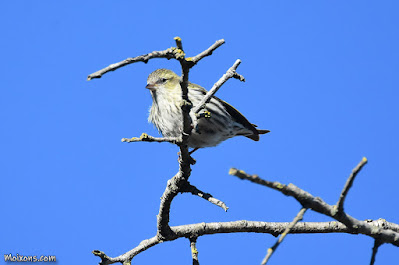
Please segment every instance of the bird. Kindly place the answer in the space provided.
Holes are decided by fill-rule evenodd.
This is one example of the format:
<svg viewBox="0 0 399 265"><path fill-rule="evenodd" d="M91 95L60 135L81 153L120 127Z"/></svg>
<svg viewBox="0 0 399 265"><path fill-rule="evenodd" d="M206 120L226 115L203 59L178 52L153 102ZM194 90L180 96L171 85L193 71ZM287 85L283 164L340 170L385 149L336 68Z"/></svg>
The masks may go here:
<svg viewBox="0 0 399 265"><path fill-rule="evenodd" d="M252 124L237 110L231 105L215 96L212 97L205 107L200 113L208 113L207 117L200 117L190 110L190 116L193 124L191 134L188 140L188 146L194 149L191 153L200 148L213 147L230 138L237 136L244 136L255 141L259 141L259 135L267 133L271 131L256 129L257 125ZM183 119L181 107L182 99L182 92L180 84L181 77L169 69L157 69L148 76L146 88L150 91L152 98L152 106L150 107L148 121L154 124L160 133L165 137L178 137L182 135L183 129ZM196 106L206 94L207 90L196 84L188 82L188 98L191 102L193 106Z"/></svg>

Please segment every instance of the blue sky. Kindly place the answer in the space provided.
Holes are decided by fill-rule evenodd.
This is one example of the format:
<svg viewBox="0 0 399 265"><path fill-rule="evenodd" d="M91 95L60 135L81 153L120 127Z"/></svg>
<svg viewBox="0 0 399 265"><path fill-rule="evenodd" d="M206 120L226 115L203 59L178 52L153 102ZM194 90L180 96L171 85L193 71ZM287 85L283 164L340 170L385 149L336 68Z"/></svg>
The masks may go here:
<svg viewBox="0 0 399 265"><path fill-rule="evenodd" d="M91 254L92 249L99 249L111 256L122 254L156 233L156 216L166 181L177 172L177 147L166 143L121 143L120 138L138 136L143 132L157 136L157 131L146 121L151 98L145 87L147 75L155 69L164 67L179 71L178 62L157 59L145 64L137 63L107 74L103 78L87 82L87 75L119 60L174 46L173 36L181 36L187 55L195 55L223 37L227 43L191 70L190 80L209 89L238 58L243 60L237 71L246 77L246 83L229 80L216 95L236 107L252 122L272 131L257 143L239 136L216 147L197 151L193 157L197 159L190 180L193 184L223 200L230 208L227 213L213 205L187 194L180 195L172 202L171 225L234 220L291 221L301 207L297 202L274 191L228 176L229 167L236 167L270 180L293 183L332 204L336 202L347 177L354 166L365 156L370 160L356 180L348 196L345 209L357 219L385 219L398 224L398 183L399 77L399 22L397 1L212 1L191 2L181 1L3 1L0 5L1 49L0 84L2 94L0 98L1 191L0 196L3 214L1 219L0 254L41 255L56 255L59 264L97 264L99 259ZM368 264L373 241L364 235L289 235L269 264ZM231 234L200 237L197 244L201 264L259 264L275 238L266 234ZM191 264L188 240L181 239L159 245L133 258L134 264ZM399 248L384 244L379 251L376 264L398 264ZM327 217L307 211L304 221L330 221Z"/></svg>

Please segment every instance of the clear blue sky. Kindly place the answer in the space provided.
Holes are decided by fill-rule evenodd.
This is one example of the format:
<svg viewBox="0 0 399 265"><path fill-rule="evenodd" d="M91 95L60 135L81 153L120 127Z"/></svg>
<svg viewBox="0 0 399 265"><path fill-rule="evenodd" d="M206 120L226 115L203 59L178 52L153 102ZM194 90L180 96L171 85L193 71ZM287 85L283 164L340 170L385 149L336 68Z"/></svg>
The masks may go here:
<svg viewBox="0 0 399 265"><path fill-rule="evenodd" d="M143 132L157 136L157 131L146 121L151 98L145 87L147 75L155 69L164 67L179 71L179 63L160 59L132 65L106 75L101 79L86 82L87 75L119 60L174 46L173 36L181 36L187 55L195 55L222 37L227 43L191 71L190 80L209 89L237 58L243 61L237 71L246 77L246 83L231 80L216 94L233 105L261 128L273 131L257 142L239 136L218 146L198 151L194 156L197 160L189 181L224 201L230 208L228 212L189 194L179 195L172 205L171 225L201 222L242 220L291 221L301 207L297 202L274 191L228 176L229 167L236 167L270 180L293 183L332 204L336 201L350 171L365 156L370 160L356 180L347 200L346 209L351 215L362 220L383 218L399 224L398 168L399 92L399 3L395 1L203 1L195 3L188 1L44 1L4 1L0 4L1 50L0 81L1 211L0 254L57 255L58 264L97 264L100 259L91 254L92 249L99 249L111 256L122 254L156 233L156 216L166 181L177 172L177 147L166 143L121 143L120 138L138 136ZM364 235L289 235L269 264L368 264L373 241ZM266 234L231 234L200 237L198 241L200 264L259 264L275 238ZM181 239L154 247L134 258L134 264L191 264L188 240ZM380 248L376 264L398 264L399 249L388 244ZM308 212L303 221L330 221L325 216Z"/></svg>

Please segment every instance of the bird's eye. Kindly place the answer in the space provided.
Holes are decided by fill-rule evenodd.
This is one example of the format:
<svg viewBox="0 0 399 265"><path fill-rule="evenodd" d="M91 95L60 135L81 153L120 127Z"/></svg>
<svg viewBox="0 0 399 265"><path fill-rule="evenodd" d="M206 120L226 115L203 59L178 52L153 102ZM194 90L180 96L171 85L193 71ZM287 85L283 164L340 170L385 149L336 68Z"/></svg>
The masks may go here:
<svg viewBox="0 0 399 265"><path fill-rule="evenodd" d="M163 78L161 78L160 81L160 83L164 83L169 79Z"/></svg>

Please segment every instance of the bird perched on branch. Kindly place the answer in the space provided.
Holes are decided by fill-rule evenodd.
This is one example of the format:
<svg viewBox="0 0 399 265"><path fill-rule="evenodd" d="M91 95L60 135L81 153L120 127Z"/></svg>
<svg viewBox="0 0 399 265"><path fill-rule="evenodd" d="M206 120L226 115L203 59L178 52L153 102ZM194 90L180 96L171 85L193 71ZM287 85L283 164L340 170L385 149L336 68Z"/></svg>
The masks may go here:
<svg viewBox="0 0 399 265"><path fill-rule="evenodd" d="M217 97L213 96L204 109L199 113L207 113L206 117L199 118L196 114L191 111L190 116L193 122L193 129L187 146L194 148L194 151L199 148L216 146L223 141L233 137L241 135L249 138L255 141L259 141L259 134L264 134L269 132L269 130L260 130L256 128L256 125L252 124L238 111L230 105ZM183 131L183 120L181 107L182 97L182 92L180 84L180 77L172 71L167 69L158 69L149 75L146 88L150 90L153 101L150 111L148 120L155 125L161 134L165 137L179 137ZM208 92L202 87L189 82L188 87L188 98L195 107Z"/></svg>

